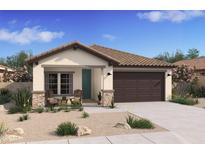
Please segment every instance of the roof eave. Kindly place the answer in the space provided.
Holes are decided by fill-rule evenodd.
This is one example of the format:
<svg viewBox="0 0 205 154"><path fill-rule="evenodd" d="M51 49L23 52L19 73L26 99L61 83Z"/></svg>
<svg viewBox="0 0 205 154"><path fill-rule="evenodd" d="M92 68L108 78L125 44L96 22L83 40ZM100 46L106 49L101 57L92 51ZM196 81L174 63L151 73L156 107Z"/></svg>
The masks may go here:
<svg viewBox="0 0 205 154"><path fill-rule="evenodd" d="M116 60L110 57L106 56L102 54L101 54L94 49L93 49L78 42L74 42L67 45L68 46L63 46L58 48L52 49L46 52L44 52L44 53L34 57L27 60L25 61L30 65L31 65L36 62L40 60L48 57L58 53L65 50L73 48L79 48L83 49L87 51L91 54L92 54L109 62L109 64L116 65L120 63Z"/></svg>

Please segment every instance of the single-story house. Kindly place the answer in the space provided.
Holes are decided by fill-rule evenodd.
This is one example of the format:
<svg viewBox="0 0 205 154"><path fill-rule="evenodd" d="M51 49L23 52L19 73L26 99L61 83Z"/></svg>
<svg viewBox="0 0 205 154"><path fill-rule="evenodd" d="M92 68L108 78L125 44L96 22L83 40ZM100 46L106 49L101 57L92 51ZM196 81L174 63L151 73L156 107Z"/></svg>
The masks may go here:
<svg viewBox="0 0 205 154"><path fill-rule="evenodd" d="M5 71L6 70L11 73L15 72L14 71L14 69L8 67L3 65L0 65L0 82L3 82L3 75Z"/></svg>
<svg viewBox="0 0 205 154"><path fill-rule="evenodd" d="M35 56L28 60L29 64L33 65L33 106L44 105L45 97L45 91L52 90L56 97L59 96L72 96L75 89L83 89L83 99L91 99L98 100L98 93L102 92L102 105L109 105L114 97L114 102L126 102L161 101L169 100L172 94L172 69L174 65L169 63L154 59L141 56L118 50L97 45L86 46L78 42L72 42L50 50L39 55Z"/></svg>
<svg viewBox="0 0 205 154"><path fill-rule="evenodd" d="M182 60L175 63L174 64L179 66L184 65L188 66L195 69L196 74L199 78L198 80L198 84L202 86L205 86L205 57L199 57L201 58L197 58L186 60Z"/></svg>

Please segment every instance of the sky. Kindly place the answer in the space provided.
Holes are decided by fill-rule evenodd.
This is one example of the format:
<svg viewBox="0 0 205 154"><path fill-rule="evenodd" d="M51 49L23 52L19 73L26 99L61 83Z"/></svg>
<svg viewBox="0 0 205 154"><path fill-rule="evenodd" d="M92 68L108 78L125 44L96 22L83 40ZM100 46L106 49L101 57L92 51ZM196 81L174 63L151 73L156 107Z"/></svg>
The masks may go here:
<svg viewBox="0 0 205 154"><path fill-rule="evenodd" d="M173 52L178 49L186 52L191 48L196 48L200 51L200 55L205 55L205 11L136 11L131 11L0 11L0 57L6 57L17 53L22 50L30 51L34 55L69 42L74 41L78 41L87 45L98 44L109 47L130 52L132 53L149 57L154 57L163 52Z"/></svg>

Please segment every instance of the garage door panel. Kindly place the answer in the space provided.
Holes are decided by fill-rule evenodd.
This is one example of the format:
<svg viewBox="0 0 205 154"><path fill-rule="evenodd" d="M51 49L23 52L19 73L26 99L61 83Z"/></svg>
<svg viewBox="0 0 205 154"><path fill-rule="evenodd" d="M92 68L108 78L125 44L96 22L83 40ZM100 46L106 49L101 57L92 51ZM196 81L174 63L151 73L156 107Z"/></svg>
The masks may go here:
<svg viewBox="0 0 205 154"><path fill-rule="evenodd" d="M157 101L164 100L164 73L160 73L152 72L154 73L130 72L114 72L114 78L113 76L114 81L113 85L114 85L115 92L114 96L115 102L127 102L146 101Z"/></svg>
<svg viewBox="0 0 205 154"><path fill-rule="evenodd" d="M115 87L120 88L129 88L127 87L131 88L130 87L136 88L135 84L136 86L136 80L116 80L114 84Z"/></svg>

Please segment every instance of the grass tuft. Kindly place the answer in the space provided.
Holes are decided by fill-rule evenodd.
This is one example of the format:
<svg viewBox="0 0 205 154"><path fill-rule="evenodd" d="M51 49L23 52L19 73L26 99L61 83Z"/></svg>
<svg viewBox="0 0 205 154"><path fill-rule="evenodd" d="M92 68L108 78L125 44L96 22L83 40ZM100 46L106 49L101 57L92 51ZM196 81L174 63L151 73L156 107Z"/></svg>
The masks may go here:
<svg viewBox="0 0 205 154"><path fill-rule="evenodd" d="M88 118L90 116L89 113L85 112L82 113L82 118Z"/></svg>
<svg viewBox="0 0 205 154"><path fill-rule="evenodd" d="M44 112L44 108L43 107L39 107L33 110L38 113L43 113Z"/></svg>
<svg viewBox="0 0 205 154"><path fill-rule="evenodd" d="M3 136L6 132L8 129L5 124L6 123L1 122L0 125L0 136Z"/></svg>
<svg viewBox="0 0 205 154"><path fill-rule="evenodd" d="M80 106L79 111L83 111L84 109L85 108L81 107Z"/></svg>
<svg viewBox="0 0 205 154"><path fill-rule="evenodd" d="M76 124L69 122L63 122L65 123L61 123L60 126L59 124L56 130L56 134L60 136L72 135L76 135L77 133L78 128L77 128Z"/></svg>
<svg viewBox="0 0 205 154"><path fill-rule="evenodd" d="M29 119L29 115L27 114L20 116L18 120L18 121L23 122L21 121L28 120Z"/></svg>
<svg viewBox="0 0 205 154"><path fill-rule="evenodd" d="M145 119L138 119L134 117L129 115L126 119L127 123L129 124L131 128L135 128L146 129L153 129L154 127L154 126L149 120Z"/></svg>
<svg viewBox="0 0 205 154"><path fill-rule="evenodd" d="M172 100L169 100L172 102L185 105L193 105L198 104L198 100L196 99L184 97L177 96L173 96Z"/></svg>

